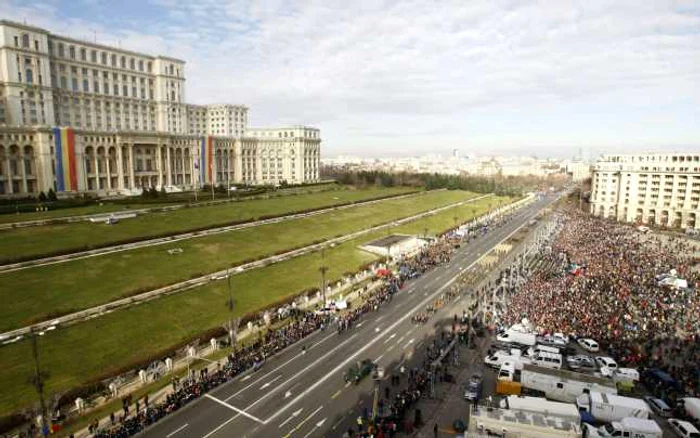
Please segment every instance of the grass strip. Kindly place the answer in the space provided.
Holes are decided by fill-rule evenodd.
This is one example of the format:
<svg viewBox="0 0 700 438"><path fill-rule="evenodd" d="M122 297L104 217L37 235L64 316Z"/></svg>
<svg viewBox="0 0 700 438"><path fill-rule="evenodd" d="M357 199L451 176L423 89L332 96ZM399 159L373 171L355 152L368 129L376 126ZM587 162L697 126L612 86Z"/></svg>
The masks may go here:
<svg viewBox="0 0 700 438"><path fill-rule="evenodd" d="M226 281L217 281L202 287L118 311L80 324L50 332L39 339L42 365L50 374L47 384L47 394L63 393L68 390L98 379L134 368L138 364L146 364L203 335L207 330L218 327L231 316L226 305L228 294ZM233 277L231 283L235 299L234 316L247 315L289 298L318 285L320 281L318 269L321 264L320 253L312 253L261 269L252 270ZM0 363L0 415L5 415L27 406L36 400L36 395L31 385L26 383L33 372L33 366L30 342L23 341L0 348ZM487 198L394 228L393 233L421 234L426 230L433 235L453 227L457 216L457 222L463 222L483 213L500 201L505 202L506 198ZM387 234L377 232L342 244L326 251L327 278L334 281L376 259L376 255L358 249L357 246Z"/></svg>
<svg viewBox="0 0 700 438"><path fill-rule="evenodd" d="M193 208L186 208L165 212L153 212L121 221L113 226L102 223L80 222L4 230L0 231L0 263L7 263L81 251L122 243L128 243L150 238L167 236L194 230L199 230L237 223L241 223L266 217L272 217L337 205L396 195L409 192L408 188L370 188L353 190L344 188L308 194L288 195L280 195L274 198L250 200Z"/></svg>
<svg viewBox="0 0 700 438"><path fill-rule="evenodd" d="M148 247L0 274L0 297L6 304L0 308L0 332L46 320L181 281L201 276L214 271L298 248L333 237L342 235L476 196L472 193L460 191L435 191L400 199L390 199L374 205L360 206L316 216L237 230L220 234ZM170 249L182 249L182 254L169 254Z"/></svg>

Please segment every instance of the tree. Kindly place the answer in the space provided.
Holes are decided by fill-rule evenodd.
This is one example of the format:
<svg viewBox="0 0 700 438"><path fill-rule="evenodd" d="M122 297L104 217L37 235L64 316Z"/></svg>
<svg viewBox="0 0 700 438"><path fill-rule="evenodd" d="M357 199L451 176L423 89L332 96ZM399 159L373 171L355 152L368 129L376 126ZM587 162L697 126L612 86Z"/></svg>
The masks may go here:
<svg viewBox="0 0 700 438"><path fill-rule="evenodd" d="M57 198L56 194L52 188L48 189L47 200L51 202L55 202L57 199Z"/></svg>
<svg viewBox="0 0 700 438"><path fill-rule="evenodd" d="M38 196L38 200L41 202L45 202L47 201L47 197L45 193L42 190Z"/></svg>

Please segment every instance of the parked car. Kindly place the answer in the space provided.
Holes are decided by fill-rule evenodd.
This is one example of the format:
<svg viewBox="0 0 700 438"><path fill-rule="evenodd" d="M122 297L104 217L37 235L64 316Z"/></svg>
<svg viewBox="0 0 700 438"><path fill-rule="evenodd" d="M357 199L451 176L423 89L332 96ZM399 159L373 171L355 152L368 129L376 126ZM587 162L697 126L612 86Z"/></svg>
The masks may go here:
<svg viewBox="0 0 700 438"><path fill-rule="evenodd" d="M696 428L689 422L673 418L668 420L668 422L671 427L678 436L682 438L700 438L700 431Z"/></svg>
<svg viewBox="0 0 700 438"><path fill-rule="evenodd" d="M600 348L599 349L599 345L595 340L588 338L582 338L578 340L578 344L585 350L589 352L598 352Z"/></svg>
<svg viewBox="0 0 700 438"><path fill-rule="evenodd" d="M559 347L565 347L569 342L569 337L561 333L556 333L552 334L548 334L540 337L538 337L538 342L542 344L547 345Z"/></svg>
<svg viewBox="0 0 700 438"><path fill-rule="evenodd" d="M596 364L599 368L602 375L607 377L611 377L614 371L617 370L618 366L616 362L613 358L605 356L598 356L594 359Z"/></svg>
<svg viewBox="0 0 700 438"><path fill-rule="evenodd" d="M482 390L482 377L479 373L474 373L470 378L469 382L465 386L464 399L471 401L477 401L480 399Z"/></svg>
<svg viewBox="0 0 700 438"><path fill-rule="evenodd" d="M583 371L596 371L597 367L594 361L590 356L584 355L576 355L567 357L567 363L570 369L574 370Z"/></svg>
<svg viewBox="0 0 700 438"><path fill-rule="evenodd" d="M668 404L661 399L649 396L642 397L649 406L653 412L660 416L665 417L670 417L672 413L672 409L668 405Z"/></svg>

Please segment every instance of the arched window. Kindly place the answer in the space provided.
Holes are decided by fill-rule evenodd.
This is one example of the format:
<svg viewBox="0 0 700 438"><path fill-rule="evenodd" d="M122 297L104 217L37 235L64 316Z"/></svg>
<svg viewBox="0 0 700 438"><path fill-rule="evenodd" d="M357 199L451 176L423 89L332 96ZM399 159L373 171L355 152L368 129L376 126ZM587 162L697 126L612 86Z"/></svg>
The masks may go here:
<svg viewBox="0 0 700 438"><path fill-rule="evenodd" d="M23 34L22 37L22 47L27 48L31 47L30 46L30 38L28 34Z"/></svg>

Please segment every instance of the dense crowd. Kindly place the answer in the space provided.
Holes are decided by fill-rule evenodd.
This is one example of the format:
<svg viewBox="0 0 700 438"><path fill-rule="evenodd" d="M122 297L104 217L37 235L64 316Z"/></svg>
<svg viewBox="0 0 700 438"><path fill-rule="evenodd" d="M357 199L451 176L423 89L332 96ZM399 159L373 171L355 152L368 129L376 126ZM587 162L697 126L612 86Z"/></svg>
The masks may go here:
<svg viewBox="0 0 700 438"><path fill-rule="evenodd" d="M698 261L694 255L695 247L679 237L645 235L628 226L570 211L563 229L553 244L551 253L543 255L549 268L538 271L520 291L511 297L511 303L502 321L508 325L526 318L541 332L563 332L576 337L589 337L596 340L623 365L636 367L642 371L649 368L661 368L680 382L681 390L676 392L697 396L700 392L698 364L700 360L700 297L696 292L700 277L695 266ZM688 288L659 284L660 278L673 270L678 278L687 280ZM671 398L677 394L664 394Z"/></svg>

